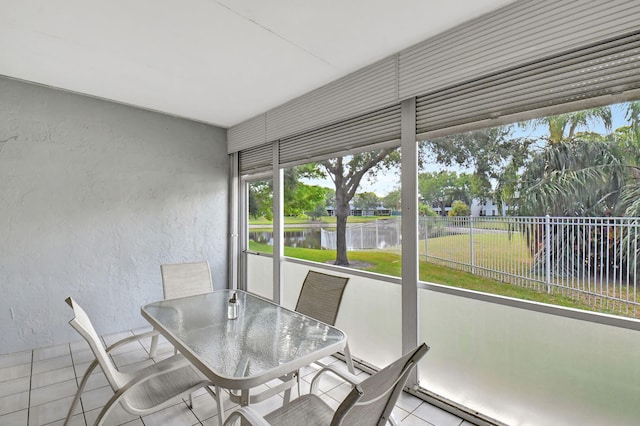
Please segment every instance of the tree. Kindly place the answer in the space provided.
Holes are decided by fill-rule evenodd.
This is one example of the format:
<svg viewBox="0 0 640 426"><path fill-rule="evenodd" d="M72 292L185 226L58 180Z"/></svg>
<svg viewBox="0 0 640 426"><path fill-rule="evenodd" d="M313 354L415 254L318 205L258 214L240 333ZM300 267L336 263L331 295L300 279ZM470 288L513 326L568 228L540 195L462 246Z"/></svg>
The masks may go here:
<svg viewBox="0 0 640 426"><path fill-rule="evenodd" d="M614 133L614 137L617 146L621 151L625 162L627 174L627 180L623 189L618 210L619 214L632 217L640 217L640 101L635 101L627 104L626 118L630 125L617 129Z"/></svg>
<svg viewBox="0 0 640 426"><path fill-rule="evenodd" d="M314 210L317 204L324 200L326 189L319 186L311 185L307 185L300 181L303 178L315 178L322 177L323 173L316 164L310 163L285 169L283 185L284 193L283 195L284 201L283 211L285 216L297 216L309 211Z"/></svg>
<svg viewBox="0 0 640 426"><path fill-rule="evenodd" d="M336 242L337 248L335 265L349 266L347 254L346 237L347 218L350 212L349 204L355 195L361 181L365 175L375 176L377 172L387 169L398 163L400 156L397 148L387 148L354 155L326 160L320 163L335 185Z"/></svg>
<svg viewBox="0 0 640 426"><path fill-rule="evenodd" d="M326 206L323 201L323 203L321 203L317 204L314 210L307 214L315 220L317 220L323 216L326 216L327 213Z"/></svg>
<svg viewBox="0 0 640 426"><path fill-rule="evenodd" d="M326 190L324 187L307 185L299 182L294 189L289 192L285 191L284 198L285 198L284 211L284 216L298 216L317 210L319 205L323 210L327 208L324 202Z"/></svg>
<svg viewBox="0 0 640 426"><path fill-rule="evenodd" d="M283 210L285 216L297 216L309 211L315 210L318 204L324 202L328 189L319 186L311 185L307 185L300 181L301 178L315 178L324 176L322 172L317 165L311 163L286 169L284 172L284 179L283 183L284 189L284 201ZM268 221L273 219L272 207L273 191L273 184L271 180L252 182L249 186L248 203L249 215L254 218L261 217L265 217Z"/></svg>
<svg viewBox="0 0 640 426"><path fill-rule="evenodd" d="M450 205L456 199L461 199L468 203L471 203L471 194L470 179L468 175L463 174L459 176L456 172L440 171L442 172L430 172L418 174L418 186L420 195L422 200L430 204L437 204L440 208L440 213L444 215L445 207Z"/></svg>
<svg viewBox="0 0 640 426"><path fill-rule="evenodd" d="M437 212L436 214L431 207L425 204L420 203L418 206L418 211L420 216L437 216Z"/></svg>
<svg viewBox="0 0 640 426"><path fill-rule="evenodd" d="M453 201L451 210L449 211L448 216L453 217L455 217L470 216L471 212L470 209L467 204L460 200L457 200Z"/></svg>
<svg viewBox="0 0 640 426"><path fill-rule="evenodd" d="M516 182L515 176L529 156L529 148L536 141L530 138L513 136L513 126L499 126L428 140L421 142L421 148L429 152L436 162L445 166L451 166L455 165L474 170L470 180L470 193L471 197L480 199L495 198L499 205L503 205L503 200L513 193ZM500 191L504 191L507 197L493 190L494 182Z"/></svg>
<svg viewBox="0 0 640 426"><path fill-rule="evenodd" d="M355 208L363 210L370 209L375 209L379 206L380 202L379 197L375 193L371 192L362 192L364 193L359 193L354 196L353 200L353 204Z"/></svg>
<svg viewBox="0 0 640 426"><path fill-rule="evenodd" d="M397 211L401 210L401 202L402 194L400 189L397 189L390 192L382 198L382 202L384 207L388 209Z"/></svg>
<svg viewBox="0 0 640 426"><path fill-rule="evenodd" d="M612 216L625 181L625 169L620 153L611 141L591 134L583 139L568 140L548 145L543 152L533 157L521 179L519 193L518 208L520 215L587 216Z"/></svg>
<svg viewBox="0 0 640 426"><path fill-rule="evenodd" d="M550 144L556 144L566 140L570 140L574 138L576 131L580 128L588 128L589 125L603 124L607 131L611 131L612 119L611 107L605 106L591 109L544 117L533 120L523 124L523 127L534 126L532 127L543 126L549 130L549 135L547 139Z"/></svg>
<svg viewBox="0 0 640 426"><path fill-rule="evenodd" d="M272 186L271 181L260 181L256 182L249 183L248 205L249 215L254 218L264 217L270 221L273 219L272 208Z"/></svg>

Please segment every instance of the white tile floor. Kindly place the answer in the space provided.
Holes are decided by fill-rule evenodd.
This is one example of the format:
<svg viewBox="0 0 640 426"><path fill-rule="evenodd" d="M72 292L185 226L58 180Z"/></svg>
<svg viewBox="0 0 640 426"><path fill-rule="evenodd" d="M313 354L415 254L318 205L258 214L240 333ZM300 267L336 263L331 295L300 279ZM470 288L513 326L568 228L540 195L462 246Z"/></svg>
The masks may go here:
<svg viewBox="0 0 640 426"><path fill-rule="evenodd" d="M56 346L0 356L0 426L62 425L79 383L93 356L85 342L75 342ZM120 409L113 412L105 422L110 425L198 425L213 426L218 424L215 402L205 391L200 391L194 399L194 406L191 410L183 400L166 409L144 417L133 416ZM394 411L395 416L405 426L427 425L442 426L473 426L467 422L405 393L401 397ZM72 419L71 425L92 425L101 409L113 393L101 370L97 367L86 387L82 399ZM113 354L113 359L120 370L136 370L155 361L148 358L149 338L120 347ZM348 391L348 387L337 381L323 380L320 387L327 402L335 408ZM268 412L282 404L282 398L277 396L253 406L261 412ZM103 336L104 343L108 345L127 336L148 331L143 329ZM166 341L160 341L156 361L173 354L173 349ZM313 366L301 372L303 379L302 393L309 391L309 381L315 370ZM227 399L223 403L228 413L237 407ZM342 367L347 368L339 361L331 357L324 362L336 362Z"/></svg>

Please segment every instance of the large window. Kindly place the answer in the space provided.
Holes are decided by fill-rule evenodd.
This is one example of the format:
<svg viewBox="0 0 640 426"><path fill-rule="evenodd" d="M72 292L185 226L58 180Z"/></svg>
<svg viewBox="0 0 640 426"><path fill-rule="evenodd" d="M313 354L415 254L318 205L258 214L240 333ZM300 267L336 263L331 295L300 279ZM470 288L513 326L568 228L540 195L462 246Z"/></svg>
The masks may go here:
<svg viewBox="0 0 640 426"><path fill-rule="evenodd" d="M545 117L525 122L485 129L422 141L419 146L426 159L418 177L421 206L420 276L423 280L531 300L635 317L639 316L637 288L638 254L640 247L640 231L638 227L640 182L637 172L640 148L639 102L631 102Z"/></svg>
<svg viewBox="0 0 640 426"><path fill-rule="evenodd" d="M284 168L283 190L284 242L285 256L400 276L401 241L400 200L400 149L391 147ZM249 184L249 249L254 252L273 253L273 230L270 204L273 196L270 181L257 181Z"/></svg>
<svg viewBox="0 0 640 426"><path fill-rule="evenodd" d="M248 209L247 216L249 220L248 229L249 250L255 252L271 253L273 251L269 248L273 245L273 195L272 180L260 180L247 182L247 189L248 201L247 205Z"/></svg>

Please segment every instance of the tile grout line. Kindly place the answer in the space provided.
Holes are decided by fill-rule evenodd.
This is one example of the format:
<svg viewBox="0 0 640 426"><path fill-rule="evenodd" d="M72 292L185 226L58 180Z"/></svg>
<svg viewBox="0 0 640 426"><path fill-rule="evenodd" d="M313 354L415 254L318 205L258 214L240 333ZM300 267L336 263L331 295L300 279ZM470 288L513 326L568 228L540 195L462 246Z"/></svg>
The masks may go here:
<svg viewBox="0 0 640 426"><path fill-rule="evenodd" d="M31 350L31 364L29 380L29 392L28 396L27 415L27 426L29 425L31 406L31 398L32 384L33 374L34 358L34 354L35 350Z"/></svg>
<svg viewBox="0 0 640 426"><path fill-rule="evenodd" d="M74 377L76 382L76 385L79 389L79 385L74 358L73 351L71 347L71 342L69 342L69 350L71 358ZM85 411L83 406L83 402L81 396L78 401L81 409L81 413L84 420L86 426L87 422ZM69 421L73 417L73 413L72 412ZM77 388L76 393L77 395L78 390ZM75 396L74 394L74 398L75 400Z"/></svg>

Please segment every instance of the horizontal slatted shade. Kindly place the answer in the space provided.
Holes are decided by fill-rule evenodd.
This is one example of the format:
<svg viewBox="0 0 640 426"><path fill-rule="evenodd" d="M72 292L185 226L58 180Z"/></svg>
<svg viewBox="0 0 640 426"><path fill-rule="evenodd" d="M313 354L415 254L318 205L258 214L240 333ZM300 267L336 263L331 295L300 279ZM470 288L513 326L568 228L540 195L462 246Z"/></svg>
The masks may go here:
<svg viewBox="0 0 640 426"><path fill-rule="evenodd" d="M367 143L360 133L367 133L357 122L368 113L416 96L417 134L450 130L502 123L527 113L533 117L549 111L562 111L562 104L574 102L580 106L601 105L606 94L629 100L638 89L637 34L640 30L640 0L521 0L461 25L293 100L229 130L228 135L229 153L276 140L285 142L280 151L280 164L295 162L346 151L352 146L361 148L388 138L378 137L376 128ZM345 117L355 117L354 128L347 131ZM374 119L374 126L385 126Z"/></svg>
<svg viewBox="0 0 640 426"><path fill-rule="evenodd" d="M400 105L398 104L367 114L289 138L281 139L279 146L279 157L280 164L289 165L296 163L301 164L311 159L328 158L338 152L353 150L357 148L400 138Z"/></svg>
<svg viewBox="0 0 640 426"><path fill-rule="evenodd" d="M542 0L528 0L514 3L489 14L473 20L435 37L418 44L399 53L399 99L426 94L475 78L508 69L514 65L528 63L577 48L637 31L640 20L640 2L625 0L574 0L570 1Z"/></svg>
<svg viewBox="0 0 640 426"><path fill-rule="evenodd" d="M417 134L517 113L640 88L640 32L575 50L539 61L520 66L449 88L418 97L416 105L417 120L416 124Z"/></svg>
<svg viewBox="0 0 640 426"><path fill-rule="evenodd" d="M271 141L306 131L364 113L398 102L397 91L397 69L396 56L394 55L302 96L282 105L275 109L267 112L266 138Z"/></svg>
<svg viewBox="0 0 640 426"><path fill-rule="evenodd" d="M273 166L273 144L271 143L243 150L239 154L239 171L242 175L250 172L255 173L263 171L271 170Z"/></svg>
<svg viewBox="0 0 640 426"><path fill-rule="evenodd" d="M266 114L262 114L250 119L241 124L228 129L227 134L228 144L227 149L228 153L236 152L266 143L267 141L265 134L266 124Z"/></svg>

